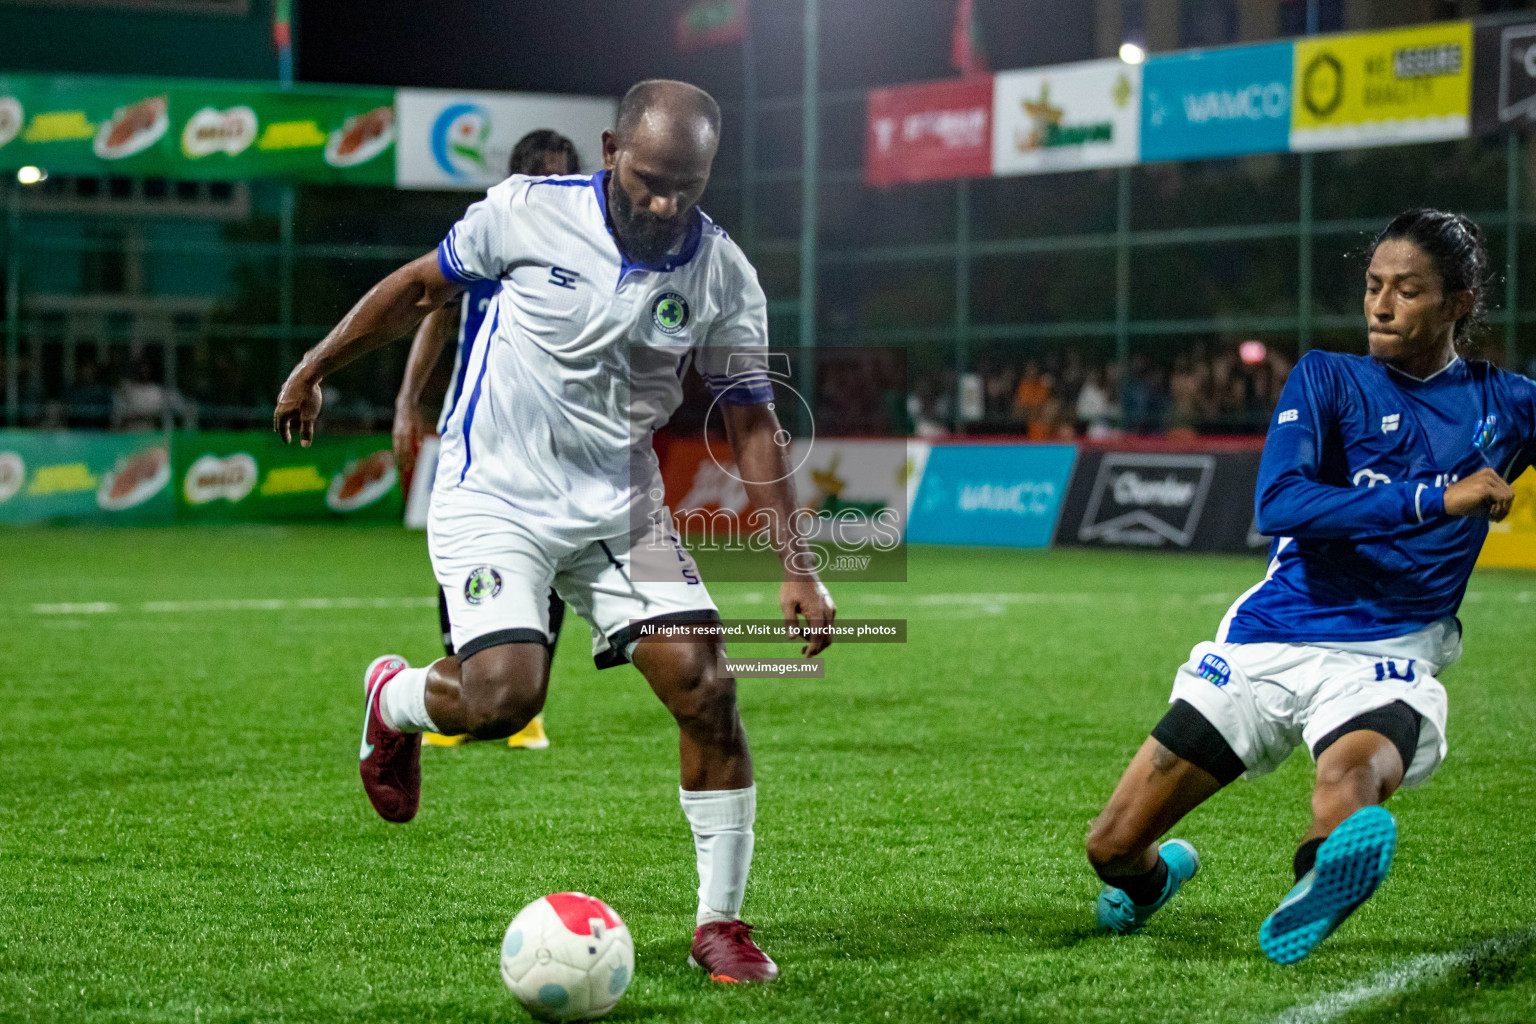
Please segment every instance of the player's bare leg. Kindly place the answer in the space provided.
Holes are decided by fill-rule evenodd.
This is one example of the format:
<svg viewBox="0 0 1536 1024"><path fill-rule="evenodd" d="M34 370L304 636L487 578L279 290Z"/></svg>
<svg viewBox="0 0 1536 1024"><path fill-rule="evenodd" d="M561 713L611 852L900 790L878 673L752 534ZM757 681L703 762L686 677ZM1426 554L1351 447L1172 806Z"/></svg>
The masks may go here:
<svg viewBox="0 0 1536 1024"><path fill-rule="evenodd" d="M462 662L456 657L440 659L425 669L425 708L437 732L469 735L477 739L502 739L523 729L543 708L549 680L549 656L543 644L536 642L506 643L477 652Z"/></svg>
<svg viewBox="0 0 1536 1024"><path fill-rule="evenodd" d="M438 595L441 636L447 657L429 667L429 687L433 678L437 679L440 688L458 685L457 662L451 636L451 626L445 593L439 588ZM525 726L507 736L507 743L510 748L545 749L550 745L542 724L542 714L536 714ZM455 747L475 738L467 733L442 733L429 729L421 735L426 745L441 747ZM565 604L550 590L550 637L558 637L563 620ZM546 650L547 654L542 682L543 690L548 691L554 644L552 639ZM434 667L438 668L435 677L430 671Z"/></svg>
<svg viewBox="0 0 1536 1024"><path fill-rule="evenodd" d="M461 663L457 657L445 657L424 668L411 668L398 656L384 656L370 665L365 678L365 729L360 754L360 773L369 800L382 817L398 824L412 819L418 810L420 791L420 733L468 734L479 739L502 739L522 729L542 708L548 684L548 653L541 642L503 644L477 652Z"/></svg>
<svg viewBox="0 0 1536 1024"><path fill-rule="evenodd" d="M778 966L751 941L751 926L738 919L753 848L756 798L750 752L737 707L735 680L719 672L723 647L711 641L680 643L651 638L638 643L632 659L678 723L681 778L680 798L694 836L700 881L695 933L689 962L709 969L712 979L725 982L770 981L778 976Z"/></svg>
<svg viewBox="0 0 1536 1024"><path fill-rule="evenodd" d="M1149 737L1133 758L1104 809L1092 825L1086 843L1088 859L1106 886L1098 901L1099 926L1120 933L1137 931L1198 869L1198 858L1190 845L1179 839L1160 846L1158 840L1188 813L1222 788L1224 784L1208 771L1173 753L1154 737Z"/></svg>
<svg viewBox="0 0 1536 1024"><path fill-rule="evenodd" d="M1381 732L1361 728L1338 737L1318 756L1311 825L1294 859L1296 885L1260 928L1260 944L1266 955L1280 963L1292 963L1304 957L1339 926L1359 906L1372 895L1386 875L1395 852L1396 825L1392 815L1381 806L1402 783L1407 769L1399 744Z"/></svg>

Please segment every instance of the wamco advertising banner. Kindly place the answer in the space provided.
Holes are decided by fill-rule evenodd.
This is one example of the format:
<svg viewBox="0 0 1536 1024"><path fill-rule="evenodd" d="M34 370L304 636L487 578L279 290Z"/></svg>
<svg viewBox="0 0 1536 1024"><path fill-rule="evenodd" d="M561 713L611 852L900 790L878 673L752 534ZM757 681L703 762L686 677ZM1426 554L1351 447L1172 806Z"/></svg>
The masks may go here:
<svg viewBox="0 0 1536 1024"><path fill-rule="evenodd" d="M1536 569L1536 469L1529 469L1513 483L1516 496L1509 516L1501 523L1490 523L1489 532L1478 562L1481 567Z"/></svg>
<svg viewBox="0 0 1536 1024"><path fill-rule="evenodd" d="M869 93L865 183L878 187L903 182L965 177L982 177L992 175L992 146L993 78L989 77L929 83L873 90Z"/></svg>
<svg viewBox="0 0 1536 1024"><path fill-rule="evenodd" d="M1134 165L1140 154L1142 67L1110 59L1000 73L995 76L992 142L993 173L999 176Z"/></svg>
<svg viewBox="0 0 1536 1024"><path fill-rule="evenodd" d="M1141 110L1141 158L1146 161L1193 159L1279 151L1288 148L1291 123L1292 43L1285 42L1266 45L1219 49L1148 59L1143 74L1143 98Z"/></svg>
<svg viewBox="0 0 1536 1024"><path fill-rule="evenodd" d="M1470 133L1473 28L1471 22L1447 22L1379 33L1338 35L1299 39L1294 44L1293 114L1290 147L1294 150L1317 150L1463 138Z"/></svg>
<svg viewBox="0 0 1536 1024"><path fill-rule="evenodd" d="M573 140L585 170L601 166L601 132L612 127L617 105L612 99L553 95L400 89L395 97L399 120L399 137L396 154L396 181L400 188L484 190L506 178L510 154L520 137L535 129L553 129Z"/></svg>
<svg viewBox="0 0 1536 1024"><path fill-rule="evenodd" d="M911 543L920 543L1037 548L1049 546L1072 473L1076 450L1074 445L1025 444L1017 445L938 445L931 448L914 502L906 536Z"/></svg>
<svg viewBox="0 0 1536 1024"><path fill-rule="evenodd" d="M31 163L56 173L111 174L221 180L278 177L321 183L381 185L394 184L395 107L393 89L298 86L287 92L263 83L206 82L193 80L0 75L0 169L12 170Z"/></svg>
<svg viewBox="0 0 1536 1024"><path fill-rule="evenodd" d="M1250 535L1261 451L1215 452L1117 451L1085 446L1054 537L1057 544L1242 553L1253 550Z"/></svg>

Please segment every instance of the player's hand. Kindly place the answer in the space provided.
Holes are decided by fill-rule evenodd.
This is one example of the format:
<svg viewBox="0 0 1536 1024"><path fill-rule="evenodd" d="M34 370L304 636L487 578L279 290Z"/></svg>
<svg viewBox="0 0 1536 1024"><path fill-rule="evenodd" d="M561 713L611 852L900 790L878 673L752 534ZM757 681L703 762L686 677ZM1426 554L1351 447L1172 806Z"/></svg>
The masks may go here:
<svg viewBox="0 0 1536 1024"><path fill-rule="evenodd" d="M808 635L808 641L802 648L803 657L813 657L826 649L832 641L828 629L836 619L836 607L828 590L818 579L797 578L784 581L781 587L780 601L787 629L793 634L799 632L799 619L804 618L806 629L802 636Z"/></svg>
<svg viewBox="0 0 1536 1024"><path fill-rule="evenodd" d="M397 467L402 474L410 474L415 467L416 456L426 432L426 425L415 402L397 403L392 429L392 445Z"/></svg>
<svg viewBox="0 0 1536 1024"><path fill-rule="evenodd" d="M1514 498L1514 490L1492 467L1485 467L1474 474L1447 487L1444 492L1444 504L1447 515L1464 517L1481 516L1496 522L1502 521L1509 514Z"/></svg>
<svg viewBox="0 0 1536 1024"><path fill-rule="evenodd" d="M322 399L320 383L312 378L301 363L292 372L280 391L274 414L274 429L282 438L285 444L290 442L296 426L302 447L309 447L313 438L315 424L321 409Z"/></svg>

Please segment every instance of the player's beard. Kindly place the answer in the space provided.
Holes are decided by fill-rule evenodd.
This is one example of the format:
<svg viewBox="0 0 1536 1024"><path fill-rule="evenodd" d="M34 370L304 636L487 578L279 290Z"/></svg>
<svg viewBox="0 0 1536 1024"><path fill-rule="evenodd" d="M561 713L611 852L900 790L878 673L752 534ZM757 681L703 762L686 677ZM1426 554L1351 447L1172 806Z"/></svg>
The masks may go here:
<svg viewBox="0 0 1536 1024"><path fill-rule="evenodd" d="M672 219L662 219L637 208L624 190L610 181L608 189L608 207L615 231L625 255L630 261L645 264L659 264L684 238L692 211Z"/></svg>

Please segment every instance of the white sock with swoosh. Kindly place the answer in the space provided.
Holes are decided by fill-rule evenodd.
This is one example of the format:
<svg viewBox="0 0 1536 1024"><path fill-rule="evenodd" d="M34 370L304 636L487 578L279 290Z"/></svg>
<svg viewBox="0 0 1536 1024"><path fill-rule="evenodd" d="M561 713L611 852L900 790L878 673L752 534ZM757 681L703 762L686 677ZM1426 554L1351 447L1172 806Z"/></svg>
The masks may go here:
<svg viewBox="0 0 1536 1024"><path fill-rule="evenodd" d="M379 698L380 715L384 723L391 728L403 732L439 731L427 712L425 702L426 682L428 667L403 669L385 684Z"/></svg>

